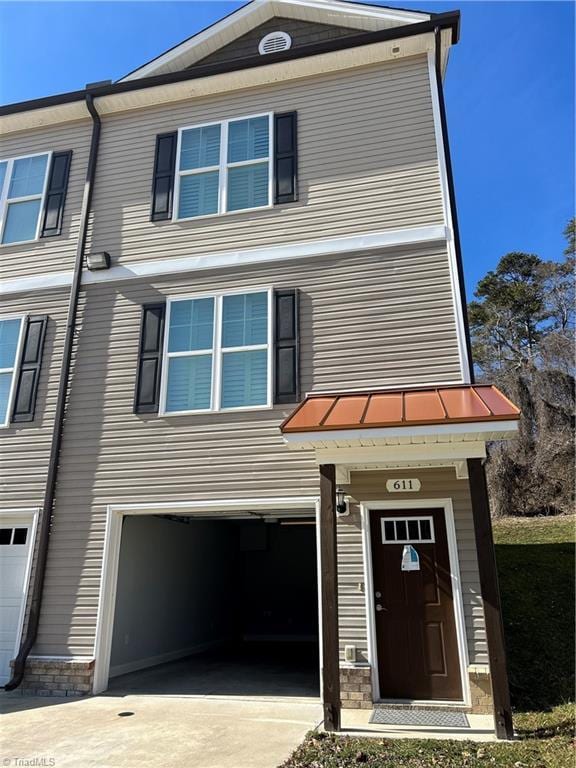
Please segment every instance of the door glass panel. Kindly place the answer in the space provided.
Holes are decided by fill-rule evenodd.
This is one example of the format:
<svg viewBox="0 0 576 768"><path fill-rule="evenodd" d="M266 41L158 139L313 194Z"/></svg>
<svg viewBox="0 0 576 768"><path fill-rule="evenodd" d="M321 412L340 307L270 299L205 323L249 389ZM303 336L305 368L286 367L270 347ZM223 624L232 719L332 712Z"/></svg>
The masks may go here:
<svg viewBox="0 0 576 768"><path fill-rule="evenodd" d="M402 520L398 520L396 523L396 529L397 539L400 541L406 541L408 537L407 536L407 525L406 521Z"/></svg>
<svg viewBox="0 0 576 768"><path fill-rule="evenodd" d="M395 517L391 518L381 518L382 543L401 543L403 544L427 542L434 543L434 530L432 517L420 518L412 517L400 518Z"/></svg>
<svg viewBox="0 0 576 768"><path fill-rule="evenodd" d="M2 528L0 531L0 545L9 545L11 541L12 533L13 528Z"/></svg>
<svg viewBox="0 0 576 768"><path fill-rule="evenodd" d="M416 540L419 538L419 527L418 520L408 520L408 538Z"/></svg>
<svg viewBox="0 0 576 768"><path fill-rule="evenodd" d="M395 541L396 536L395 535L395 526L393 521L386 520L384 523L384 532L386 541Z"/></svg>
<svg viewBox="0 0 576 768"><path fill-rule="evenodd" d="M431 526L431 521L427 519L423 519L419 521L420 527L420 536L422 541L428 541L432 539Z"/></svg>
<svg viewBox="0 0 576 768"><path fill-rule="evenodd" d="M14 530L13 545L23 545L26 544L28 528L17 528Z"/></svg>

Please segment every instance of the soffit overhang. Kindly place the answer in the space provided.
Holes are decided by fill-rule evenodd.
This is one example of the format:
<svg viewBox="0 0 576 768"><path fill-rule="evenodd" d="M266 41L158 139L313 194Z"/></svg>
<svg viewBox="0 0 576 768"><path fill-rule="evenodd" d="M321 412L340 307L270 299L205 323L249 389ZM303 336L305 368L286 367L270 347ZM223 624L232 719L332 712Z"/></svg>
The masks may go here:
<svg viewBox="0 0 576 768"><path fill-rule="evenodd" d="M434 52L434 24L442 26L441 41L444 62L452 42L459 16L455 14L444 14L444 22L429 21L378 32L358 38L330 41L315 45L305 46L284 53L244 60L239 64L229 63L197 67L192 71L171 73L129 81L90 87L85 90L0 107L0 135L87 119L89 114L85 104L86 95L90 95L99 114L105 116L234 91L305 78L317 75L367 66L391 60Z"/></svg>

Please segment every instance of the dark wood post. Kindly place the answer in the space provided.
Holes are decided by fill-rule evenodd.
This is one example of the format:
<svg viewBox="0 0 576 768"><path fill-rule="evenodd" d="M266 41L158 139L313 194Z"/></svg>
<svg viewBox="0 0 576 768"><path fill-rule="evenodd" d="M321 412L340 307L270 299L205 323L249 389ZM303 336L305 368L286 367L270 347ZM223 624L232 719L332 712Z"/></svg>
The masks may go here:
<svg viewBox="0 0 576 768"><path fill-rule="evenodd" d="M505 645L497 571L485 471L481 459L467 459L480 580L484 612L491 676L496 735L499 739L513 738L513 727L506 660Z"/></svg>
<svg viewBox="0 0 576 768"><path fill-rule="evenodd" d="M334 465L320 465L320 547L322 622L322 657L324 728L328 731L340 731L340 717L341 704L340 695L337 574L337 550L335 496L336 488Z"/></svg>

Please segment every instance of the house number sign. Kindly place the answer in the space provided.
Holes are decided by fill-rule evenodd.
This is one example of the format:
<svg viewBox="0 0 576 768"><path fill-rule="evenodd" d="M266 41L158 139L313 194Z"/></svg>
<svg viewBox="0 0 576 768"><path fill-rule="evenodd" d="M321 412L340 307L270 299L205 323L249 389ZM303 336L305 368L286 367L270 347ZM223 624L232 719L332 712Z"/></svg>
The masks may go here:
<svg viewBox="0 0 576 768"><path fill-rule="evenodd" d="M398 492L418 492L421 488L420 480L416 478L409 479L389 479L386 483L386 490L391 493Z"/></svg>

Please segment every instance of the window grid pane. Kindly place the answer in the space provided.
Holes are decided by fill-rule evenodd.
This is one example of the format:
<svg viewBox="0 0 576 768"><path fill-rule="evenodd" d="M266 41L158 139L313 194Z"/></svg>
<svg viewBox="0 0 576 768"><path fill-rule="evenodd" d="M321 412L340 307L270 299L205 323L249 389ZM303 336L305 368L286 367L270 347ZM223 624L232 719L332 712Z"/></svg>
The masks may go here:
<svg viewBox="0 0 576 768"><path fill-rule="evenodd" d="M191 218L219 213L219 171L181 176L180 182L178 216L180 218Z"/></svg>
<svg viewBox="0 0 576 768"><path fill-rule="evenodd" d="M3 188L7 170L7 167L8 163L6 162L1 162L0 165L0 195L2 192Z"/></svg>
<svg viewBox="0 0 576 768"><path fill-rule="evenodd" d="M214 309L214 299L209 297L204 299L188 300L173 302L171 306L168 351L176 352L207 350L212 351L213 343Z"/></svg>
<svg viewBox="0 0 576 768"><path fill-rule="evenodd" d="M268 297L266 293L223 296L222 321L222 344L223 348L259 345L267 343L268 323Z"/></svg>
<svg viewBox="0 0 576 768"><path fill-rule="evenodd" d="M233 163L268 157L269 153L269 120L267 116L230 122L228 132L228 163Z"/></svg>
<svg viewBox="0 0 576 768"><path fill-rule="evenodd" d="M233 211L266 206L269 200L269 165L267 161L265 163L228 168L228 187L227 198L229 211Z"/></svg>
<svg viewBox="0 0 576 768"><path fill-rule="evenodd" d="M169 359L166 404L166 412L172 412L203 410L209 410L211 406L212 376L212 354L207 355L197 355L186 357L174 357Z"/></svg>
<svg viewBox="0 0 576 768"><path fill-rule="evenodd" d="M0 369L13 368L15 363L21 323L21 319L6 319L0 321Z"/></svg>
<svg viewBox="0 0 576 768"><path fill-rule="evenodd" d="M222 408L247 407L267 404L267 350L256 350L254 351L224 353L222 367Z"/></svg>
<svg viewBox="0 0 576 768"><path fill-rule="evenodd" d="M2 241L5 244L14 243L32 240L36 237L36 233L41 203L40 199L30 201L9 203L7 208L6 219Z"/></svg>
<svg viewBox="0 0 576 768"><path fill-rule="evenodd" d="M5 424L7 417L11 386L13 373L0 373L0 424Z"/></svg>
<svg viewBox="0 0 576 768"><path fill-rule="evenodd" d="M179 170L189 170L220 165L220 154L221 128L220 124L182 131Z"/></svg>
<svg viewBox="0 0 576 768"><path fill-rule="evenodd" d="M14 161L8 195L9 199L28 196L37 194L42 195L47 164L47 155L40 156L24 158Z"/></svg>

